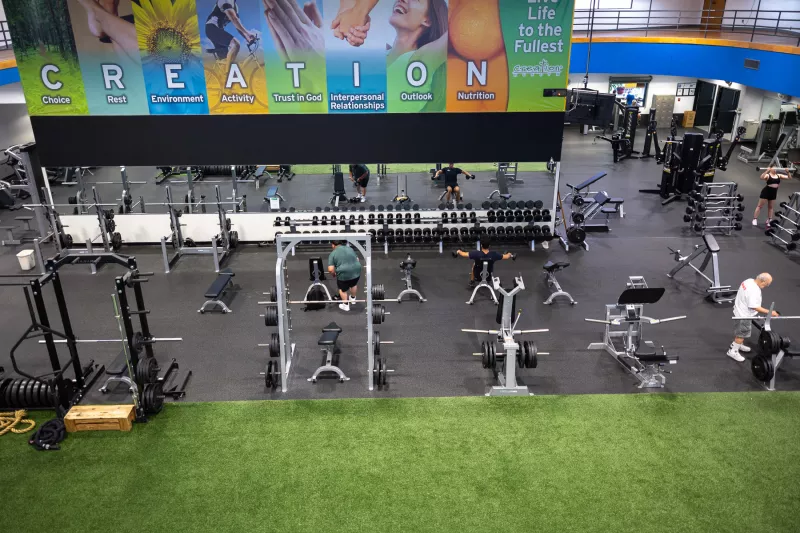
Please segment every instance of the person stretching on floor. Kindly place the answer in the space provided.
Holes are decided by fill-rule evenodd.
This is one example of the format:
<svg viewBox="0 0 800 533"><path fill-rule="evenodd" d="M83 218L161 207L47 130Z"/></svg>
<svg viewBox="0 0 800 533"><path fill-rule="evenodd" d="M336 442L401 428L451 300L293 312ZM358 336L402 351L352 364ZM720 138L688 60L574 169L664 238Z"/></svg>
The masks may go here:
<svg viewBox="0 0 800 533"><path fill-rule="evenodd" d="M757 317L759 313L766 314L770 311L762 306L762 289L768 287L772 282L772 276L768 273L761 273L755 279L750 278L742 282L737 292L733 310L733 317L742 317L753 318ZM740 351L746 353L750 352L751 348L744 345L744 339L751 337L752 320L736 320L734 327L734 341L726 354L737 362L745 361L744 357L740 355ZM777 312L773 311L772 316L778 316Z"/></svg>
<svg viewBox="0 0 800 533"><path fill-rule="evenodd" d="M459 185L457 179L458 175L463 173L469 178L474 179L474 175L453 165L455 164L450 162L448 167L437 171L433 179L437 179L439 175L444 174L444 184L447 190L446 198L446 202L449 203L451 198L451 193L456 195L456 202L462 202L462 197Z"/></svg>
<svg viewBox="0 0 800 533"><path fill-rule="evenodd" d="M491 242L488 238L482 237L480 243L480 250L473 250L469 252L465 252L459 249L455 253L456 256L468 258L474 260L474 265L470 272L470 278L469 287L473 288L480 279L483 268L483 261L488 261L487 269L488 275L487 281L490 281L493 270L494 263L499 260L515 259L517 255L510 253L502 254L498 252L490 250Z"/></svg>
<svg viewBox="0 0 800 533"><path fill-rule="evenodd" d="M754 212L754 217L752 223L753 226L757 226L760 211L766 203L768 207L768 217L765 228L770 229L770 223L774 215L774 203L777 198L778 189L782 179L790 179L789 171L783 170L779 172L772 165L761 175L760 179L766 182L765 186L761 191L759 200Z"/></svg>
<svg viewBox="0 0 800 533"><path fill-rule="evenodd" d="M350 311L350 299L355 301L362 268L357 255L344 241L337 241L332 243L333 250L329 256L328 261L328 271L337 278L337 285L339 294L342 302L338 307L344 311ZM350 295L348 300L348 290Z"/></svg>

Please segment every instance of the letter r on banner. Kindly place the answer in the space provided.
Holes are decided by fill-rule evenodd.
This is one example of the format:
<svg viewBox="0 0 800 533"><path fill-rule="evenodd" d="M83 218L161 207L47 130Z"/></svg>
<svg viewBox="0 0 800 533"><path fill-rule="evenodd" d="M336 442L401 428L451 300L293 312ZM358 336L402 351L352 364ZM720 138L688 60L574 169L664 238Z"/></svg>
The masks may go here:
<svg viewBox="0 0 800 533"><path fill-rule="evenodd" d="M122 82L123 71L119 65L111 64L103 64L102 69L104 84L106 90L112 90L112 82L115 84L117 89L121 90L126 89Z"/></svg>

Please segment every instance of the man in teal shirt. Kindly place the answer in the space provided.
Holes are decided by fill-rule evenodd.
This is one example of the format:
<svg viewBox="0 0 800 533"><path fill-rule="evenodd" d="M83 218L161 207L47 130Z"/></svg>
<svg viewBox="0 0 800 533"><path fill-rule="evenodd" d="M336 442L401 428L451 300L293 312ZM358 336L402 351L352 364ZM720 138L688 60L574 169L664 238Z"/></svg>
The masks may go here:
<svg viewBox="0 0 800 533"><path fill-rule="evenodd" d="M328 263L328 271L337 278L337 285L342 302L338 307L344 311L350 311L350 306L349 301L356 299L358 284L361 273L361 265L357 255L344 241L332 242L333 250L329 256ZM347 293L349 289L350 294L349 299Z"/></svg>

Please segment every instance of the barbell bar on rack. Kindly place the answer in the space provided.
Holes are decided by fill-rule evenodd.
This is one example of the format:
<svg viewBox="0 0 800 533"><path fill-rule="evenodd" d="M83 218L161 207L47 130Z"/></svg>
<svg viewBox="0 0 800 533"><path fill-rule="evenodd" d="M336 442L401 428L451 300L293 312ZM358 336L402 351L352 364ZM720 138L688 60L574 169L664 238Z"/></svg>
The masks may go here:
<svg viewBox="0 0 800 533"><path fill-rule="evenodd" d="M793 212L796 214L800 215L800 211L791 207L788 203L784 201L779 204L781 208L783 208Z"/></svg>
<svg viewBox="0 0 800 533"><path fill-rule="evenodd" d="M147 338L143 336L140 332L136 332L133 339L133 345L137 352L141 352L144 346L148 344L153 344L159 342L182 342L183 338L179 337L171 338L159 338L155 337ZM74 339L74 343L116 343L123 342L123 339ZM71 341L68 339L56 339L52 342L59 344L66 344ZM39 340L39 344L45 344L47 340Z"/></svg>
<svg viewBox="0 0 800 533"><path fill-rule="evenodd" d="M778 233L775 228L771 228L765 232L766 235L779 241L783 243L786 247L787 251L794 251L798 246L795 238L796 236L800 237L800 235L792 234L792 241L788 241L780 237ZM779 226L779 228L784 229Z"/></svg>

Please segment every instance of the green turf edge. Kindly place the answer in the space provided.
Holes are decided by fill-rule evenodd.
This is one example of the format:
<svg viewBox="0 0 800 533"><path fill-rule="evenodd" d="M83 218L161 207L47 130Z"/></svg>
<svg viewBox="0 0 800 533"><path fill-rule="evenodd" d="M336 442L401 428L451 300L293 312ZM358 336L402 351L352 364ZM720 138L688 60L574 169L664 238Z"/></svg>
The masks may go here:
<svg viewBox="0 0 800 533"><path fill-rule="evenodd" d="M172 404L148 423L136 425L131 433L101 432L70 435L61 452L37 452L25 444L26 435L0 436L4 507L15 512L12 531L89 531L113 526L115 531L626 531L759 532L796 531L800 510L796 497L800 468L798 453L800 393L653 394L556 396L524 398L449 398L198 403ZM35 420L47 419L47 413L33 413Z"/></svg>

